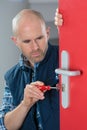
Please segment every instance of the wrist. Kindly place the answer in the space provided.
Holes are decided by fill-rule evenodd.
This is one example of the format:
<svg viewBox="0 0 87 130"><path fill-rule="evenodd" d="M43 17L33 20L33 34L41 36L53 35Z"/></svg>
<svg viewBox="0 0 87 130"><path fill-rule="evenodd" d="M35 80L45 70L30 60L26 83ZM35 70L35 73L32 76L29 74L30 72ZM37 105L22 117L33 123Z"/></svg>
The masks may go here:
<svg viewBox="0 0 87 130"><path fill-rule="evenodd" d="M31 106L26 104L24 100L22 100L21 104L23 108L29 111L29 110L31 107Z"/></svg>

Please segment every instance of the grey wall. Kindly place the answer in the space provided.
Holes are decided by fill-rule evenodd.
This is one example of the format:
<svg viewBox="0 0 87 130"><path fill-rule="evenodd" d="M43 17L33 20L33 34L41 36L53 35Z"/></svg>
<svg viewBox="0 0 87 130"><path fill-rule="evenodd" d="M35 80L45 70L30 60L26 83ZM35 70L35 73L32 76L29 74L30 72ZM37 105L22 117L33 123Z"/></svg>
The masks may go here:
<svg viewBox="0 0 87 130"><path fill-rule="evenodd" d="M27 7L27 5L26 0L24 1L26 2L13 2L6 0L0 0L0 103L1 103L4 87L4 74L8 69L9 68L15 64L16 64L17 61L19 57L19 51L11 40L10 37L12 36L11 27L11 21L12 19L16 14L20 10Z"/></svg>

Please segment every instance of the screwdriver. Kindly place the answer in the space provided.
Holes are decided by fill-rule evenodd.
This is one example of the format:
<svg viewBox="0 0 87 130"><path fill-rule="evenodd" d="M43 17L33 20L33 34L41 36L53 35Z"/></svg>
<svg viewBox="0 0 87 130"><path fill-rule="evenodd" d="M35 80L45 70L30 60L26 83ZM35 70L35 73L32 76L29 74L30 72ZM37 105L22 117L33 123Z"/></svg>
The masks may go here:
<svg viewBox="0 0 87 130"><path fill-rule="evenodd" d="M50 90L52 89L57 90L57 87L52 87L48 85L49 86L44 85L42 86L37 86L41 91Z"/></svg>

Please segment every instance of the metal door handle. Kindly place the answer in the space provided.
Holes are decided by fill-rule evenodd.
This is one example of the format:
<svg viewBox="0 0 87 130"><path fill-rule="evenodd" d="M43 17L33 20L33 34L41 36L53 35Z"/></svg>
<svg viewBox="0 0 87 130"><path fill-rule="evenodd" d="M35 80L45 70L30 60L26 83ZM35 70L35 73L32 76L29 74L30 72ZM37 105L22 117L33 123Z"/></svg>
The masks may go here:
<svg viewBox="0 0 87 130"><path fill-rule="evenodd" d="M63 108L68 108L69 107L70 99L69 93L70 95L69 90L70 89L69 85L70 87L69 83L70 85L69 80L69 76L79 76L81 74L80 70L73 70L75 71L71 70L67 70L69 69L69 55L67 51L62 51L61 56L61 69L59 68L55 70L55 72L57 75L61 75L61 79L62 93L62 104Z"/></svg>
<svg viewBox="0 0 87 130"><path fill-rule="evenodd" d="M81 74L79 70L74 71L76 70L73 71L72 69L72 71L63 69L57 69L56 68L55 73L58 74L69 76L76 76Z"/></svg>

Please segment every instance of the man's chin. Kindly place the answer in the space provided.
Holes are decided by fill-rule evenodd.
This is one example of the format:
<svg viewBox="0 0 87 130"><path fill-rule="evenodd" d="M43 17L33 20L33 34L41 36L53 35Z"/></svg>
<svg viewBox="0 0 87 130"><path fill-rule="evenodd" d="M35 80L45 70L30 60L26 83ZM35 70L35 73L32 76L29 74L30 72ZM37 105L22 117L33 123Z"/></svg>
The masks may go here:
<svg viewBox="0 0 87 130"><path fill-rule="evenodd" d="M42 61L44 59L42 58L38 58L32 61L35 63L38 63Z"/></svg>

